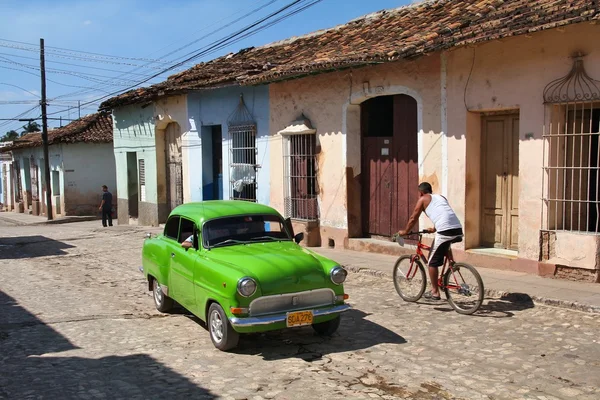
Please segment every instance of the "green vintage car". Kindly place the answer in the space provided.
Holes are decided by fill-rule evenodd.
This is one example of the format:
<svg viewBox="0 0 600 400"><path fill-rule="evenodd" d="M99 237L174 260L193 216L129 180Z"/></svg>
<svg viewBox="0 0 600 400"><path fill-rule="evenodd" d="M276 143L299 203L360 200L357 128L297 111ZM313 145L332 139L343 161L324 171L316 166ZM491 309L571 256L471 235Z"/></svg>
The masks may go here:
<svg viewBox="0 0 600 400"><path fill-rule="evenodd" d="M343 285L348 272L334 262L298 245L303 237L302 233L294 236L291 221L283 219L277 211L268 206L242 201L206 201L178 206L170 214L163 233L155 237L148 235L143 247L143 265L140 269L147 279L157 310L167 313L176 302L206 322L213 343L219 350L228 350L236 347L240 334L311 325L319 335L332 335L340 325L340 314L351 307L345 303L346 296Z"/></svg>

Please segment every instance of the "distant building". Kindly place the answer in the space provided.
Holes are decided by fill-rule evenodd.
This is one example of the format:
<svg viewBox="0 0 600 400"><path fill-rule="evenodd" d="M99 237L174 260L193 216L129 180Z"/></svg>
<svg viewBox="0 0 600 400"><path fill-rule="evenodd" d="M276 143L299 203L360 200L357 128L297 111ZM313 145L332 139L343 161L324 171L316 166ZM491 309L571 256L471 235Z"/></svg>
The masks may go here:
<svg viewBox="0 0 600 400"><path fill-rule="evenodd" d="M113 141L112 118L107 112L88 115L65 126L49 131L50 183L54 216L79 215L94 215L98 213L102 185L107 185L116 198L116 174L112 141ZM46 215L46 193L47 187L45 178L43 145L40 132L34 132L21 137L10 145L0 149L0 153L3 157L2 164L2 180L8 185L6 209L38 215Z"/></svg>

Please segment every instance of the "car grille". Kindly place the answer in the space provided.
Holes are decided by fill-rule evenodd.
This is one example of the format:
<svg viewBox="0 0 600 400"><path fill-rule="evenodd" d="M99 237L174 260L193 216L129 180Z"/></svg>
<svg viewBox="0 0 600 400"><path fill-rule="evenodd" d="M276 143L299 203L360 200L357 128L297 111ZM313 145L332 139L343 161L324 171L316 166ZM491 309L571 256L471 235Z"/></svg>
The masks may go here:
<svg viewBox="0 0 600 400"><path fill-rule="evenodd" d="M250 316L256 316L268 314L285 312L294 310L320 307L335 304L335 295L332 289L317 289L303 292L266 296L258 298L252 301L249 307L249 312Z"/></svg>

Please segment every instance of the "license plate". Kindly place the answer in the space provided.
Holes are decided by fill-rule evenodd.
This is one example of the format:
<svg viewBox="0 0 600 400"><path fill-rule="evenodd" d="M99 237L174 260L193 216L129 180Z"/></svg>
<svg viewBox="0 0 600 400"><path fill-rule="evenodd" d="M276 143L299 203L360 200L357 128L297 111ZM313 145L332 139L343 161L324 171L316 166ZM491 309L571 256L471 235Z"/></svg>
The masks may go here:
<svg viewBox="0 0 600 400"><path fill-rule="evenodd" d="M287 313L287 317L286 319L287 323L287 327L293 327L298 326L309 325L313 323L313 315L312 311L299 311L297 312L293 312Z"/></svg>

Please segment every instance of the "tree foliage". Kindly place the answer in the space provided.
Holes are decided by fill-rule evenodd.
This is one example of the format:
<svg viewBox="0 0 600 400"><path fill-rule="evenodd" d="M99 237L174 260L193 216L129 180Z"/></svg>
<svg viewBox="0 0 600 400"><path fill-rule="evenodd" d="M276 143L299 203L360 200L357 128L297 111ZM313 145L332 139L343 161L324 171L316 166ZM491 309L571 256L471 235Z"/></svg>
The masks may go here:
<svg viewBox="0 0 600 400"><path fill-rule="evenodd" d="M18 132L14 130L10 130L2 137L0 139L1 142L14 141L14 140L19 138L20 136Z"/></svg>

